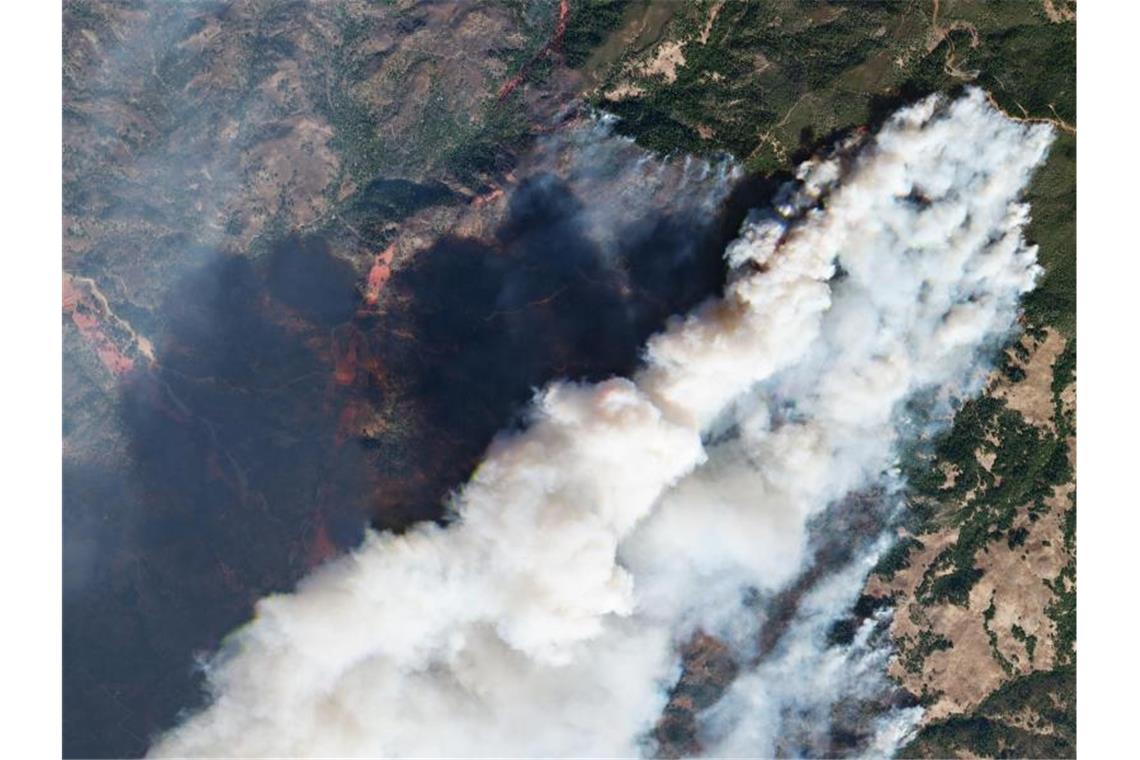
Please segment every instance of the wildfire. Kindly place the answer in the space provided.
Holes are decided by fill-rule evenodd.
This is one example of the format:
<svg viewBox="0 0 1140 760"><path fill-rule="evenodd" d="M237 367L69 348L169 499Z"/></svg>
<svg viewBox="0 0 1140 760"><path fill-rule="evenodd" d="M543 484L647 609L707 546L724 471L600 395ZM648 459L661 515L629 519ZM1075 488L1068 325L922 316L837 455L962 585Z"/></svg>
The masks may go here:
<svg viewBox="0 0 1140 760"><path fill-rule="evenodd" d="M524 81L531 68L550 51L556 49L561 43L567 27L570 8L570 0L560 0L559 14L554 33L550 40L528 61L523 66L515 76L503 85L498 94L497 99L501 103Z"/></svg>

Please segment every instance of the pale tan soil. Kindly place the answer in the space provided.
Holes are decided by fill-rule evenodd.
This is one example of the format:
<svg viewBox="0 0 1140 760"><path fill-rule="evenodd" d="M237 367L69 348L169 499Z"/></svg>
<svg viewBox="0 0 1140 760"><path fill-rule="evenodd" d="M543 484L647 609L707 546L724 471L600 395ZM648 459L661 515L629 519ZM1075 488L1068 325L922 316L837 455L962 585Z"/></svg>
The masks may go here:
<svg viewBox="0 0 1140 760"><path fill-rule="evenodd" d="M1049 20L1053 23L1057 23L1072 22L1076 20L1075 0L1042 0L1044 11Z"/></svg>
<svg viewBox="0 0 1140 760"><path fill-rule="evenodd" d="M628 83L622 83L617 85L605 93L604 96L611 101L619 101L633 97L639 97L645 94L645 90L636 84Z"/></svg>
<svg viewBox="0 0 1140 760"><path fill-rule="evenodd" d="M676 82L677 70L685 65L686 61L682 50L688 39L664 40L657 44L650 56L627 64L624 68L623 79L603 94L608 100L616 101L644 95L646 90L633 81L641 77L662 77L666 83ZM692 39L703 45L707 44L715 21L726 2L722 0L710 8L709 15L701 32ZM644 26L634 28L628 32L636 37L644 31ZM709 139L712 135L707 135L702 134L703 139Z"/></svg>
<svg viewBox="0 0 1140 760"><path fill-rule="evenodd" d="M1054 725L1042 719L1041 715L1027 706L1015 713L1007 713L1002 715L1002 719L1006 724L1042 735L1049 736L1057 733Z"/></svg>
<svg viewBox="0 0 1140 760"><path fill-rule="evenodd" d="M1061 396L1062 407L1065 412L1069 413L1075 410L1076 402L1076 382L1071 383L1062 391Z"/></svg>
<svg viewBox="0 0 1140 760"><path fill-rule="evenodd" d="M713 26L718 15L725 4L725 0L721 0L711 7L710 14L700 35L699 40L702 45L707 44Z"/></svg>
<svg viewBox="0 0 1140 760"><path fill-rule="evenodd" d="M950 32L963 30L969 32L971 36L970 48L976 48L981 43L976 27L971 23L959 20L955 20L946 25L940 25L938 19L940 4L939 0L933 0L931 24L931 28L927 44L927 53L931 52L937 48Z"/></svg>
<svg viewBox="0 0 1140 760"><path fill-rule="evenodd" d="M900 651L890 664L890 674L913 693L934 698L922 721L929 722L970 711L1012 677L1053 668L1058 660L1055 624L1048 613L1056 598L1051 586L1073 559L1064 542L1065 519L1074 502L1075 482L1056 487L1035 521L1030 519L1029 504L1020 507L1011 526L1028 531L1024 543L1010 548L1006 534L984 545L974 557L974 565L984 573L971 590L965 608L950 604L926 605L917 600L917 590L931 572L931 564L943 550L958 541L958 528L952 527L915 536L925 547L911 552L908 566L888 580L876 575L869 578L864 591L874 597L896 596L896 612L889 631ZM1049 328L1042 339L1022 338L1029 358L1015 361L1026 376L1014 384L998 372L992 377L987 392L1003 400L1030 423L1054 433L1053 366L1066 345L1063 335ZM907 669L906 654L915 650L923 633L948 638L953 647L930 652L915 671ZM991 433L974 455L985 469L992 469L1000 442ZM1042 733L1039 715L1008 715L1008 723ZM1075 382L1061 394L1063 412L1069 414L1075 409ZM1026 643L1013 634L1014 625L1036 640L1032 657ZM949 487L959 475L950 465L941 466ZM1070 461L1075 463L1075 437L1067 439ZM957 503L942 505L947 514L957 508ZM988 621L985 614L992 604L993 612Z"/></svg>
<svg viewBox="0 0 1140 760"><path fill-rule="evenodd" d="M922 580L928 566L941 551L958 539L957 527L945 531L914 536L925 545L923 549L912 551L909 556L909 567L898 571L889 581L878 575L870 576L863 592L876 597L885 597L895 592L907 596L912 596Z"/></svg>
<svg viewBox="0 0 1140 760"><path fill-rule="evenodd" d="M934 25L932 29L930 37L927 44L927 52L932 52L951 32L958 31L968 31L971 37L970 48L977 48L980 44L980 38L976 28L972 23L960 20L955 20L943 26Z"/></svg>
<svg viewBox="0 0 1140 760"><path fill-rule="evenodd" d="M661 44L657 49L656 55L643 66L642 71L645 75L654 76L659 75L663 77L667 83L673 83L677 77L676 72L677 68L684 66L686 61L682 51L683 42L669 41Z"/></svg>
<svg viewBox="0 0 1140 760"><path fill-rule="evenodd" d="M945 480L942 486L943 489L950 489L954 487L960 474L959 470L954 464L946 462L941 462L939 468L945 476Z"/></svg>
<svg viewBox="0 0 1140 760"><path fill-rule="evenodd" d="M928 721L937 720L965 710L979 703L990 693L999 687L1004 679L1004 672L992 655L988 636L981 623L981 610L965 609L951 605L940 605L927 610L929 629L944 636L953 643L953 649L937 651L927 657L918 676L904 671L896 659L891 665L891 675L908 679L907 687L913 690L917 686L921 693L939 693L939 698L926 712L924 719Z"/></svg>
<svg viewBox="0 0 1140 760"><path fill-rule="evenodd" d="M930 722L970 710L1010 678L995 654L989 636L995 635L998 652L1013 668L1015 675L1052 668L1055 660L1054 625L1047 612L1055 597L1047 583L1055 579L1069 560L1063 541L1063 521L1074 488L1071 484L1057 490L1047 502L1048 511L1035 522L1029 522L1027 509L1021 510L1013 527L1024 527L1030 532L1024 544L1011 550L1004 538L989 543L976 555L975 564L984 574L971 591L966 608L946 603L930 606L916 601L916 592L938 554L957 540L957 528L917 536L925 548L910 554L910 567L899 571L890 581L872 575L864 592L880 598L895 593L898 604L890 635L906 649L916 646L923 631L945 637L954 646L928 654L918 673L906 670L902 656L894 658L888 672L912 693L938 696L923 718ZM1034 656L1030 658L1025 644L1014 637L1012 630L1015 624L1037 640ZM986 622L984 613L992 603L995 609L992 620Z"/></svg>
<svg viewBox="0 0 1140 760"><path fill-rule="evenodd" d="M1019 412L1029 423L1050 431L1055 431L1054 404L1052 389L1053 365L1065 346L1065 339L1059 332L1047 327L1045 339L1037 341L1027 336L1022 339L1022 344L1031 352L1028 361L1022 361L1015 356L1012 361L1026 373L1026 377L1016 383L1011 383L999 374L992 381L991 393L996 398L1003 399L1009 408Z"/></svg>
<svg viewBox="0 0 1140 760"><path fill-rule="evenodd" d="M988 626L996 634L999 651L1022 673L1053 667L1056 656L1054 645L1055 625L1045 612L1054 599L1054 594L1046 583L1056 578L1069 560L1063 541L1064 514L1071 507L1070 497L1076 487L1072 483L1060 488L1045 502L1048 510L1036 523L1029 520L1027 510L1022 511L1014 525L1028 529L1029 533L1026 543L1011 550L1004 542L992 542L977 557L977 566L986 573L971 593L971 608L976 595L991 594L997 611ZM1031 661L1025 644L1013 637L1012 627L1016 624L1027 634L1038 638L1035 652Z"/></svg>

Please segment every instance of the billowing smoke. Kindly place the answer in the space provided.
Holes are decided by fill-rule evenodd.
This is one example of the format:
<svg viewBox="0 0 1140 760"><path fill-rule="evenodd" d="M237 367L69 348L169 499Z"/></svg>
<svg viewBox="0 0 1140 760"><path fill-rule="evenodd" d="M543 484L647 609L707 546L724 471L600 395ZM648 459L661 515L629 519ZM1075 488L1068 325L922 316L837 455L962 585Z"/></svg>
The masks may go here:
<svg viewBox="0 0 1140 760"><path fill-rule="evenodd" d="M974 91L951 103L934 97L899 112L873 137L864 136L807 165L772 212L751 218L725 255L731 271L723 299L706 304L650 340L640 373L591 385L555 383L537 394L526 431L496 440L473 478L452 497L452 526L421 525L403 535L371 534L357 551L315 572L294 593L262 599L255 620L234 634L207 668L214 702L156 743L154 755L527 755L626 756L662 751L652 732L681 673L678 649L698 631L725 642L745 669L719 702L701 715L700 747L721 755L827 750L825 745L791 735L795 716L809 722L882 675L886 653L872 641L876 617L863 624L846 647L828 647L826 628L851 602L883 541L874 534L843 556L822 550L819 535L840 526L829 517L859 492L890 495L905 403L920 393L936 406L977 390L987 349L1013 329L1019 296L1034 285L1036 253L1020 237L1029 210L1016 199L1050 144L1049 129L1010 122ZM875 718L865 749L888 752L917 712L913 709ZM773 602L807 571L810 581L782 620Z"/></svg>

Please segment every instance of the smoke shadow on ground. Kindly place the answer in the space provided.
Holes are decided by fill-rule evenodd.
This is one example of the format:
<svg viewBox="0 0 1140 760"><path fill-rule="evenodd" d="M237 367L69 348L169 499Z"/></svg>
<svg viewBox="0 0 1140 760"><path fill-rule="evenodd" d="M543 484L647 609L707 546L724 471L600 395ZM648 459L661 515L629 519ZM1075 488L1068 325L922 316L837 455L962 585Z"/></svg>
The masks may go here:
<svg viewBox="0 0 1140 760"><path fill-rule="evenodd" d="M125 460L76 465L64 459L64 540L83 559L65 567L64 626L64 752L65 756L141 756L153 734L174 725L179 711L201 703L201 679L193 667L196 653L215 650L222 636L249 618L253 603L264 594L288 589L318 561L359 541L368 512L372 470L361 447L337 444L337 408L353 390L335 386L327 348L330 326L351 317L357 300L354 269L330 254L320 239L289 239L257 261L213 252L193 252L204 263L175 282L160 312L164 327L155 365L124 378L116 409L127 443Z"/></svg>
<svg viewBox="0 0 1140 760"><path fill-rule="evenodd" d="M577 197L568 185L554 175L541 174L525 181L513 194L505 221L489 240L446 237L418 256L414 265L397 273L389 286L404 307L386 314L370 334L371 348L386 368L397 368L417 406L418 425L411 449L420 455L412 463L393 458L380 464L385 487L379 493L373 523L376 528L397 530L415 521L444 519L441 506L449 491L467 479L495 434L517 426L535 390L556 379L595 381L636 370L646 338L660 330L671 315L687 312L704 299L722 294L725 281L724 248L737 234L748 209L765 204L784 178L740 181L716 214L674 209L625 220L616 251L605 250L594 240L583 212L590 200Z"/></svg>
<svg viewBox="0 0 1140 760"><path fill-rule="evenodd" d="M122 382L117 411L127 444L125 458L79 465L64 459L64 540L72 560L64 567L64 754L68 756L139 756L155 737L205 700L197 658L216 649L224 636L249 618L257 598L290 589L315 563L357 543L368 519L376 528L401 530L420 520L446 520L442 504L446 494L466 480L496 432L517 424L534 390L557 378L593 380L634 370L644 341L668 319L724 289L723 252L750 208L764 205L784 178L740 180L716 212L672 208L639 213L623 221L616 249L599 246L581 211L590 205L556 176L539 174L516 188L502 226L486 241L445 236L391 278L385 312L360 313L360 276L318 237L286 239L258 260L193 250L197 268L174 279L158 317L155 366L136 370ZM345 434L344 410L384 404L395 391L376 374L382 370L411 404L401 431ZM348 382L337 376L346 346L371 361Z"/></svg>

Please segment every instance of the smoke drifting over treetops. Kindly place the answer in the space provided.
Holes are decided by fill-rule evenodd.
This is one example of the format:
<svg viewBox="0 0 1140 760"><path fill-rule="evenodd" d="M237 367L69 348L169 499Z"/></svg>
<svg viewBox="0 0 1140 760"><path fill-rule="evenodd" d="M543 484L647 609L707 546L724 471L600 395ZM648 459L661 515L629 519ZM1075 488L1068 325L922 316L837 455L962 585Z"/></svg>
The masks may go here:
<svg viewBox="0 0 1140 760"><path fill-rule="evenodd" d="M937 407L978 389L987 348L1014 329L1018 297L1035 284L1035 250L1021 240L1029 209L1016 200L1052 140L1048 128L1014 123L992 109L978 90L952 102L931 98L896 113L878 133L805 165L774 211L752 217L725 255L730 271L723 299L705 304L649 341L641 371L595 384L554 383L537 394L526 431L497 439L472 479L452 497L453 525L423 524L402 535L372 533L357 551L314 572L293 594L267 597L208 667L214 702L154 745L154 755L524 755L629 756L657 751L650 734L679 675L678 646L699 630L721 638L748 667L701 721L701 746L716 754L770 755L794 739L801 750L816 747L810 735L789 740L789 714L808 722L882 673L884 656L861 631L847 648L827 649L825 625L852 602L881 542L824 571L798 607L780 644L760 657L756 636L771 615L765 604L813 562L808 526L839 500L860 489L893 487L896 447L907 425L902 405L920 392ZM912 709L878 719L866 750L888 750L917 712Z"/></svg>

